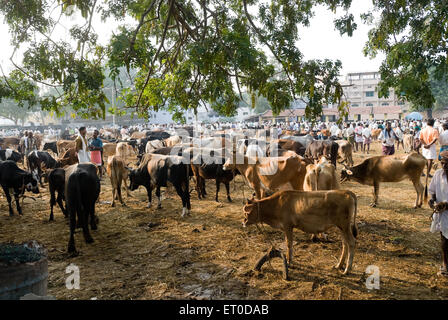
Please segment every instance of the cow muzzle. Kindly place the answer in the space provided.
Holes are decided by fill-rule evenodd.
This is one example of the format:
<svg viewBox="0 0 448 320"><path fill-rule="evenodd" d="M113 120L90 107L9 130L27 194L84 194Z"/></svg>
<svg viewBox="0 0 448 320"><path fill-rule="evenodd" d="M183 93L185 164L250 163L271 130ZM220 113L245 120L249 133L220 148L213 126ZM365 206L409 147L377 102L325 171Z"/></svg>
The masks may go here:
<svg viewBox="0 0 448 320"><path fill-rule="evenodd" d="M242 225L245 229L247 226L248 220L246 217L242 222Z"/></svg>

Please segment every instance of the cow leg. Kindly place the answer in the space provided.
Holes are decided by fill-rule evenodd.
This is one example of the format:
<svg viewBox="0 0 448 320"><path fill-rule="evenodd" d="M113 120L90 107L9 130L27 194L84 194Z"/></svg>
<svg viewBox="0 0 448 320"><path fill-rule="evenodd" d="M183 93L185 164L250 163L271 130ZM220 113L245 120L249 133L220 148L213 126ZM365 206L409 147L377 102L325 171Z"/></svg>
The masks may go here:
<svg viewBox="0 0 448 320"><path fill-rule="evenodd" d="M374 184L373 198L373 202L369 205L372 207L376 207L378 203L379 184L379 183L375 181Z"/></svg>
<svg viewBox="0 0 448 320"><path fill-rule="evenodd" d="M201 182L200 180L202 179L198 176L195 177L196 183L196 189L199 201L202 197L202 193Z"/></svg>
<svg viewBox="0 0 448 320"><path fill-rule="evenodd" d="M184 217L186 214L187 216L187 202L186 195L181 185L175 184L175 189L177 193L181 198L182 202L182 212L181 217Z"/></svg>
<svg viewBox="0 0 448 320"><path fill-rule="evenodd" d="M118 199L123 206L125 206L125 204L122 198L121 190L121 186L120 183L118 183L117 190Z"/></svg>
<svg viewBox="0 0 448 320"><path fill-rule="evenodd" d="M114 207L115 207L115 201L117 197L117 191L115 186L112 186L112 193L113 197L112 198L112 202L111 206Z"/></svg>
<svg viewBox="0 0 448 320"><path fill-rule="evenodd" d="M189 187L188 180L186 180L185 185L185 190L184 192L186 205L187 207L187 214L190 215L191 206L190 197Z"/></svg>
<svg viewBox="0 0 448 320"><path fill-rule="evenodd" d="M293 252L293 230L292 228L285 230L285 240L287 248L287 257L288 265L290 265L292 264Z"/></svg>
<svg viewBox="0 0 448 320"><path fill-rule="evenodd" d="M232 200L230 196L230 186L229 182L225 182L225 185L227 194L227 198L228 202L232 202Z"/></svg>
<svg viewBox="0 0 448 320"><path fill-rule="evenodd" d="M81 221L81 226L83 231L83 235L86 243L93 243L94 241L90 234L89 228L88 226L89 214L90 216L89 212L82 212L81 215L83 217L78 216L78 217Z"/></svg>
<svg viewBox="0 0 448 320"><path fill-rule="evenodd" d="M13 216L13 209L11 203L12 201L10 193L9 188L2 186L3 189L5 193L7 199L9 210L9 215L12 216Z"/></svg>
<svg viewBox="0 0 448 320"><path fill-rule="evenodd" d="M346 237L345 237L343 233L342 240L342 250L341 255L339 259L337 264L333 267L339 270L342 266L342 263L346 261L348 245ZM341 228L341 232L344 233L342 230Z"/></svg>
<svg viewBox="0 0 448 320"><path fill-rule="evenodd" d="M351 227L348 227L344 232L343 236L348 246L348 256L347 256L345 269L343 273L344 275L349 273L352 267L353 260L355 248L355 244L356 244L354 236L351 230Z"/></svg>
<svg viewBox="0 0 448 320"><path fill-rule="evenodd" d="M146 190L147 190L148 202L147 208L151 208L152 196L152 187L150 186L145 186Z"/></svg>
<svg viewBox="0 0 448 320"><path fill-rule="evenodd" d="M207 195L206 189L205 180L203 177L201 180L202 196L205 198Z"/></svg>
<svg viewBox="0 0 448 320"><path fill-rule="evenodd" d="M158 202L157 209L161 209L162 207L161 203L161 199L160 186L157 186L156 189L156 195L158 199Z"/></svg>
<svg viewBox="0 0 448 320"><path fill-rule="evenodd" d="M417 196L414 208L416 208L421 207L423 202L424 188L420 180L420 177L417 177L419 178L413 181L412 181L417 194Z"/></svg>
<svg viewBox="0 0 448 320"><path fill-rule="evenodd" d="M90 226L92 230L97 230L97 221L95 215L95 205L94 203L90 209L89 215L90 217Z"/></svg>
<svg viewBox="0 0 448 320"><path fill-rule="evenodd" d="M65 217L67 217L67 212L65 208L64 209L63 200L64 197L62 192L58 192L57 202L59 206Z"/></svg>
<svg viewBox="0 0 448 320"><path fill-rule="evenodd" d="M19 191L18 189L14 189L14 196L16 204L17 212L18 210L19 215L22 215L22 210L20 206L19 199Z"/></svg>
<svg viewBox="0 0 448 320"><path fill-rule="evenodd" d="M76 209L70 208L72 206L69 206L68 211L69 216L70 236L68 246L68 253L76 253L75 243L74 239L74 235L76 227L76 213L77 215Z"/></svg>
<svg viewBox="0 0 448 320"><path fill-rule="evenodd" d="M215 180L216 184L216 194L215 198L216 202L219 202L218 198L218 194L220 189L220 183L219 179L217 179Z"/></svg>
<svg viewBox="0 0 448 320"><path fill-rule="evenodd" d="M55 190L50 186L50 214L49 221L54 221L54 219L53 208L56 203L55 194ZM59 199L59 195L58 193L58 197Z"/></svg>

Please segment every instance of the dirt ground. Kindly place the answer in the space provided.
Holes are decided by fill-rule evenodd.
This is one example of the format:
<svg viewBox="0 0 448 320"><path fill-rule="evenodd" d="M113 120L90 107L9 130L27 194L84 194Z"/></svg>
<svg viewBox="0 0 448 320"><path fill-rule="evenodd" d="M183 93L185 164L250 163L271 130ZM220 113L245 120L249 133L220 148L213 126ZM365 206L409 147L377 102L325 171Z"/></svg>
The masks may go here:
<svg viewBox="0 0 448 320"><path fill-rule="evenodd" d="M98 230L92 232L95 243L86 245L81 232L77 231L75 238L79 256L70 258L66 252L69 233L68 225L58 207L55 211L55 222L49 222L49 192L43 188L38 200L24 199L23 216L9 217L6 200L2 192L0 200L0 242L38 240L48 249L49 270L48 293L60 299L318 299L448 299L448 281L436 275L440 264L440 236L429 232L431 212L426 203L422 209L412 209L416 194L410 181L381 184L379 205L376 209L368 206L371 200L372 188L355 183L343 183L342 188L354 191L358 197L358 210L357 221L359 232L352 273L344 277L332 268L340 254L341 244L338 230L330 229L328 242L311 243L308 235L299 230L295 231L294 253L295 261L290 271L290 281L283 280L281 259L277 259L265 264L260 272L252 271L256 261L273 245L284 250L283 234L267 226L261 227L262 233L254 225L244 229L241 224L243 200L251 194L239 175L231 186L232 204L225 200L225 187L221 186L220 203L214 201L215 181L207 181L208 200L197 200L196 192L192 192L192 211L190 217L181 218L181 201L172 189L164 193L163 209L146 209L146 192L142 187L126 199L127 208L119 204L114 208L110 207L111 193L109 178L103 178L100 199L96 212L100 221ZM66 289L66 267L72 263L80 268L80 290ZM380 274L380 289L368 290L365 283L370 274L365 269L371 265L378 266ZM370 155L355 153L354 159L356 164ZM380 154L380 143L374 143L371 155Z"/></svg>

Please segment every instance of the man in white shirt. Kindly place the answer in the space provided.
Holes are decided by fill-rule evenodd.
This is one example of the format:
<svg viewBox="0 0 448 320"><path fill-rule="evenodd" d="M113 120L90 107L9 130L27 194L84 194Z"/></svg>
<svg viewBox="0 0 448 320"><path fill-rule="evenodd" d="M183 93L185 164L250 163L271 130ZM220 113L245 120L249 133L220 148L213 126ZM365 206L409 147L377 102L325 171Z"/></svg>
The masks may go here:
<svg viewBox="0 0 448 320"><path fill-rule="evenodd" d="M336 124L337 123L333 123L330 129L331 136L337 136L337 132L339 128Z"/></svg>
<svg viewBox="0 0 448 320"><path fill-rule="evenodd" d="M363 136L362 134L364 129L362 124L361 121L355 129L355 152L358 152L358 146L360 145L359 151L363 151Z"/></svg>
<svg viewBox="0 0 448 320"><path fill-rule="evenodd" d="M431 208L434 208L436 204L447 203L448 207L448 151L444 151L440 153L442 168L437 170L436 170L429 186L429 193L431 198L428 203ZM446 209L441 212L434 212L430 229L431 233L440 232L441 238L442 260L442 265L440 268L439 275L448 276L447 266L448 264L448 210Z"/></svg>
<svg viewBox="0 0 448 320"><path fill-rule="evenodd" d="M365 126L364 130L362 131L363 141L364 142L363 149L363 153L366 153L366 146L367 148L367 153L368 155L370 150L371 136L371 131L369 127L369 126L368 122Z"/></svg>
<svg viewBox="0 0 448 320"><path fill-rule="evenodd" d="M352 146L353 148L354 146L354 139L355 133L354 124L348 124L348 126L345 132L345 136Z"/></svg>
<svg viewBox="0 0 448 320"><path fill-rule="evenodd" d="M399 145L401 144L404 150L403 137L403 133L400 127L401 126L397 126L394 130L395 133L398 139L397 142L397 150L396 148L397 152L399 149Z"/></svg>
<svg viewBox="0 0 448 320"><path fill-rule="evenodd" d="M395 152L395 147L394 149L395 142L397 138L394 132L391 127L391 123L387 121L386 127L381 133L378 139L382 141L382 151L383 155L393 155Z"/></svg>

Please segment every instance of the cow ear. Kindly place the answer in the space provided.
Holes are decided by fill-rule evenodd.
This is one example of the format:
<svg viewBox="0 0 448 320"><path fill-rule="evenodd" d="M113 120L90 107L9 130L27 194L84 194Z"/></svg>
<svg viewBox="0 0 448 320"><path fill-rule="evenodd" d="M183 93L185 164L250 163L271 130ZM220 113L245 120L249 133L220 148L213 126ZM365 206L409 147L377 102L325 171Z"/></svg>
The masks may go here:
<svg viewBox="0 0 448 320"><path fill-rule="evenodd" d="M353 172L350 170L346 170L346 173L349 175L353 175Z"/></svg>

